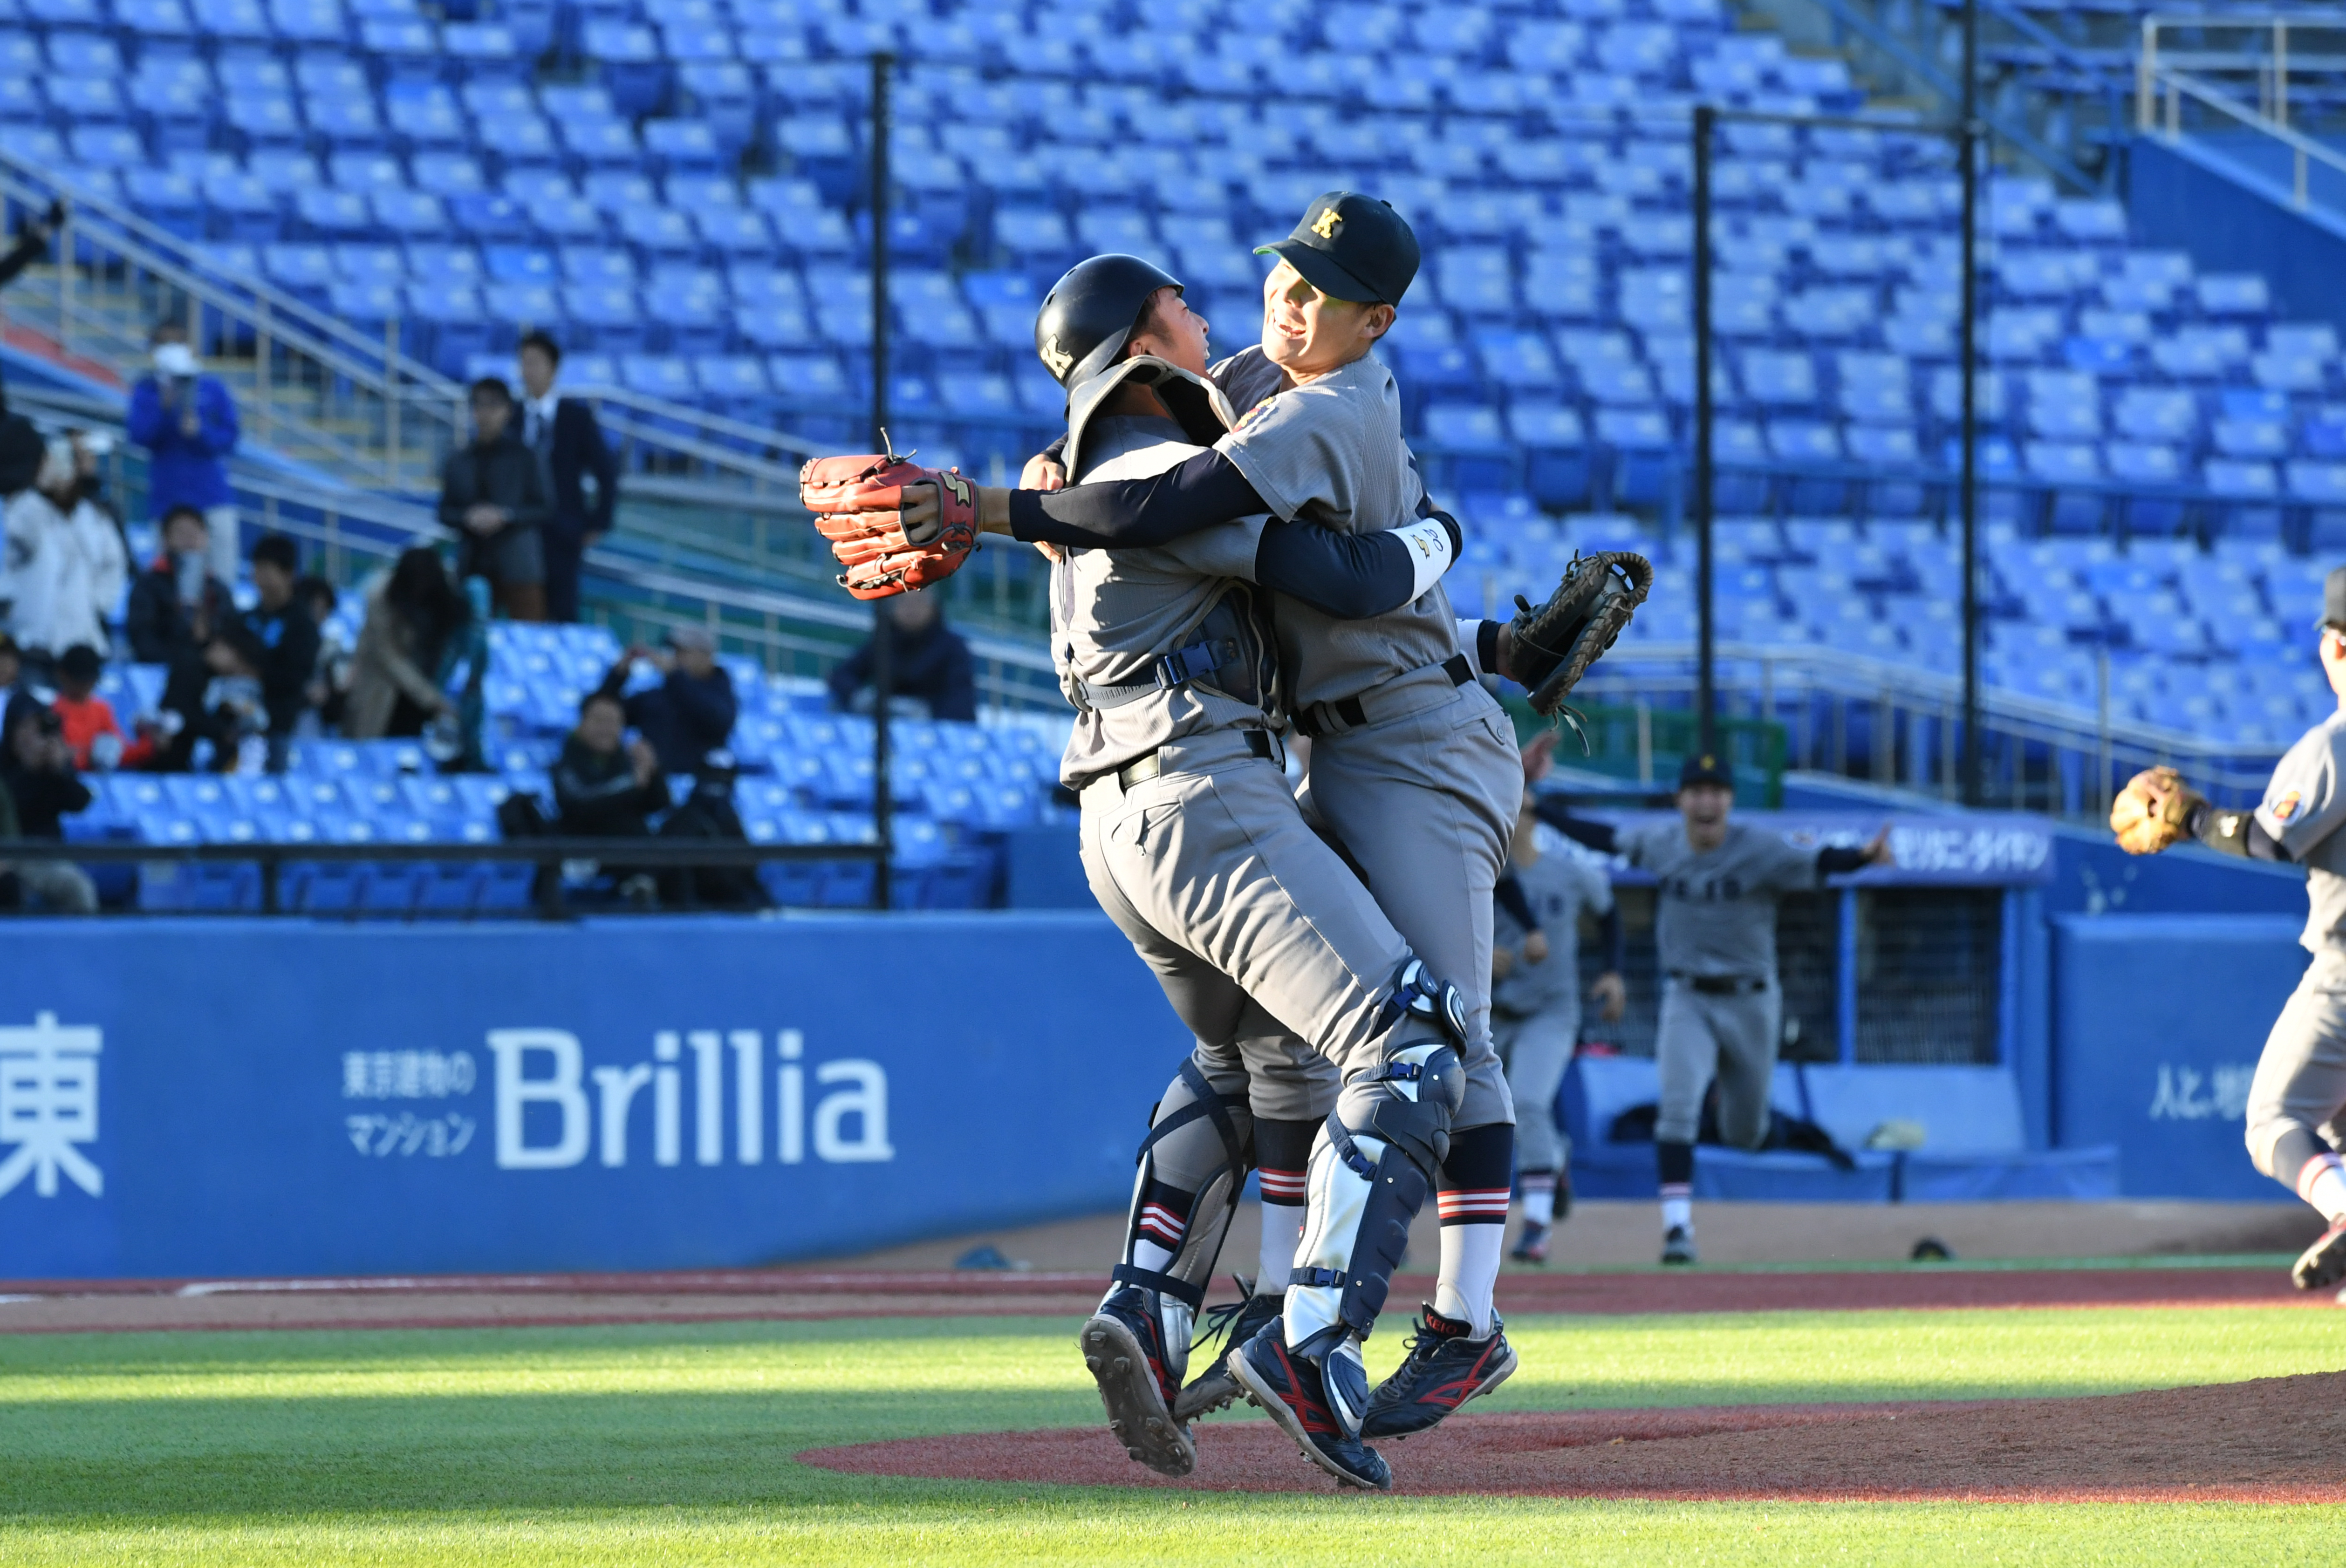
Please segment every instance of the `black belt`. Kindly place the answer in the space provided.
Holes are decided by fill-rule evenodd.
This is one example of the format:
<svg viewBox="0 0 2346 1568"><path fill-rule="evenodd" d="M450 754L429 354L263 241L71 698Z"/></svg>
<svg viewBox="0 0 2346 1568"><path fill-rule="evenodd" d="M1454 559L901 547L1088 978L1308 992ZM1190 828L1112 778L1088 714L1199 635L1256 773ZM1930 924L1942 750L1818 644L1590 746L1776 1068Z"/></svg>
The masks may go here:
<svg viewBox="0 0 2346 1568"><path fill-rule="evenodd" d="M1158 778L1164 770L1161 750L1152 752L1118 769L1116 776L1120 786L1126 790ZM1251 729L1244 732L1244 741L1249 753L1258 759L1269 760L1275 757L1275 749L1270 736L1261 730Z"/></svg>
<svg viewBox="0 0 2346 1568"><path fill-rule="evenodd" d="M1349 729L1365 727L1369 721L1359 697L1353 696L1321 704ZM1438 667L1449 678L1454 687L1464 685L1473 678L1473 667L1463 654L1451 657ZM1305 713L1298 713L1294 718L1294 727L1306 737L1314 737L1322 732L1320 727L1311 723Z"/></svg>
<svg viewBox="0 0 2346 1568"><path fill-rule="evenodd" d="M1706 994L1727 995L1761 993L1770 988L1766 977L1730 975L1706 975L1671 971L1668 978L1681 982L1696 992Z"/></svg>

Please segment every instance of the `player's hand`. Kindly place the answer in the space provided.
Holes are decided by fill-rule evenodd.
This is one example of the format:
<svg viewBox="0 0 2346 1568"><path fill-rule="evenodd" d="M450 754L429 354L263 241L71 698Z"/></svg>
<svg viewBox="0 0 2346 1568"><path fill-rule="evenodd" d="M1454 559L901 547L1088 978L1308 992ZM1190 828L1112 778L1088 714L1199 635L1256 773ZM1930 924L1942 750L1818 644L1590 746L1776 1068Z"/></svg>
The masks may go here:
<svg viewBox="0 0 2346 1568"><path fill-rule="evenodd" d="M1022 469L1018 488L1045 491L1055 491L1065 487L1066 475L1065 470L1058 462L1046 454L1037 454L1028 460Z"/></svg>
<svg viewBox="0 0 2346 1568"><path fill-rule="evenodd" d="M1056 545L1048 542L1036 541L1033 547L1045 558L1055 565L1058 564L1065 558L1061 548Z"/></svg>
<svg viewBox="0 0 2346 1568"><path fill-rule="evenodd" d="M1525 962L1535 964L1544 962L1549 957L1550 946L1544 931L1535 930L1527 934L1523 944L1523 956Z"/></svg>
<svg viewBox="0 0 2346 1568"><path fill-rule="evenodd" d="M930 482L906 486L898 515L907 542L917 546L935 542L941 531L941 502L936 484ZM996 487L973 486L976 500L977 525L981 532L1009 533L1007 490Z"/></svg>
<svg viewBox="0 0 2346 1568"><path fill-rule="evenodd" d="M1885 824L1864 848L1864 863L1868 865L1885 865L1895 864L1891 846L1891 828Z"/></svg>
<svg viewBox="0 0 2346 1568"><path fill-rule="evenodd" d="M1608 971L1596 977L1591 983L1590 995L1599 1003L1600 1015L1606 1023L1618 1023L1626 1010L1626 983L1619 972Z"/></svg>
<svg viewBox="0 0 2346 1568"><path fill-rule="evenodd" d="M1511 972L1515 962L1515 954L1510 949L1501 946L1494 947L1492 961L1493 979L1494 983L1506 978Z"/></svg>

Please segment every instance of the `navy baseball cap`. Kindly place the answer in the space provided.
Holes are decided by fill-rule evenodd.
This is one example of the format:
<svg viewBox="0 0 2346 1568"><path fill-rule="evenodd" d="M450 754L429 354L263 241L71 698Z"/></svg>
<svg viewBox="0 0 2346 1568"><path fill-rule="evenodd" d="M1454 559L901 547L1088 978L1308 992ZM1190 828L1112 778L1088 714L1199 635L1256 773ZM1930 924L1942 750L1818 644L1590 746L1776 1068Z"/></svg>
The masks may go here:
<svg viewBox="0 0 2346 1568"><path fill-rule="evenodd" d="M2325 580L2323 616L2315 629L2321 630L2334 629L2346 633L2346 565L2331 570Z"/></svg>
<svg viewBox="0 0 2346 1568"><path fill-rule="evenodd" d="M1421 249L1412 229L1390 203L1353 191L1331 191L1315 198L1289 238L1256 249L1256 254L1277 254L1321 292L1339 300L1362 303L1383 303L1397 307L1420 266Z"/></svg>
<svg viewBox="0 0 2346 1568"><path fill-rule="evenodd" d="M1682 789L1698 785L1710 785L1733 789L1734 780L1730 769L1712 753L1688 754L1682 764L1678 787Z"/></svg>

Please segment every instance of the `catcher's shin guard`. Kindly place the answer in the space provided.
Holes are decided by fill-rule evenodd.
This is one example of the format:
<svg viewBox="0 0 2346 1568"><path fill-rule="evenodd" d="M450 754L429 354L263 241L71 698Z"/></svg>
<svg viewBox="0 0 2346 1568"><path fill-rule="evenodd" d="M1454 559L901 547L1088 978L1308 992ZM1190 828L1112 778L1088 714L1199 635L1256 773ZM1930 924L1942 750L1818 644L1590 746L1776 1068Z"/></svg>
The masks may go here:
<svg viewBox="0 0 2346 1568"><path fill-rule="evenodd" d="M1433 982L1414 961L1405 972L1396 1000L1407 1016L1378 1068L1349 1081L1315 1145L1307 1176L1308 1213L1284 1310L1287 1343L1298 1353L1319 1361L1352 1338L1366 1338L1382 1307L1391 1278L1406 1248L1410 1224L1427 1198L1448 1145L1448 1129L1464 1094L1463 1005L1455 988ZM1409 1023L1434 1023L1446 1038L1414 1037ZM1355 1426L1364 1409L1348 1412Z"/></svg>
<svg viewBox="0 0 2346 1568"><path fill-rule="evenodd" d="M1167 1369L1178 1383L1185 1369L1190 1332L1234 1213L1236 1199L1248 1174L1250 1118L1242 1091L1232 1096L1219 1093L1193 1062L1185 1062L1158 1106L1149 1134L1141 1144L1122 1260L1112 1272L1112 1288L1137 1287L1150 1295L1164 1329L1173 1364ZM1153 1245L1150 1268L1138 1259L1142 1246Z"/></svg>

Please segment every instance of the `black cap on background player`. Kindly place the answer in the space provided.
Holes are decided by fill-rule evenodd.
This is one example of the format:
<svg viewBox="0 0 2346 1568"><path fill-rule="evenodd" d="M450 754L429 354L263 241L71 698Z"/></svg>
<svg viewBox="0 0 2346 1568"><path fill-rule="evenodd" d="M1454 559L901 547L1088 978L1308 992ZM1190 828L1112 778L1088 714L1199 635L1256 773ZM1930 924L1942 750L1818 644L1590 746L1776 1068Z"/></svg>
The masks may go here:
<svg viewBox="0 0 2346 1568"><path fill-rule="evenodd" d="M2346 565L2331 570L2325 580L2323 614L2316 630L2335 630L2346 635Z"/></svg>
<svg viewBox="0 0 2346 1568"><path fill-rule="evenodd" d="M1681 790L1699 785L1710 785L1732 790L1734 787L1734 779L1729 766L1712 753L1688 754L1682 764L1678 787Z"/></svg>
<svg viewBox="0 0 2346 1568"><path fill-rule="evenodd" d="M1256 253L1277 255L1321 292L1341 300L1398 306L1420 266L1421 249L1411 227L1389 204L1372 197L1348 191L1332 191L1315 198L1289 238L1258 248Z"/></svg>

